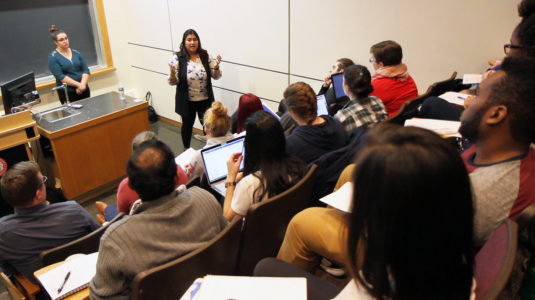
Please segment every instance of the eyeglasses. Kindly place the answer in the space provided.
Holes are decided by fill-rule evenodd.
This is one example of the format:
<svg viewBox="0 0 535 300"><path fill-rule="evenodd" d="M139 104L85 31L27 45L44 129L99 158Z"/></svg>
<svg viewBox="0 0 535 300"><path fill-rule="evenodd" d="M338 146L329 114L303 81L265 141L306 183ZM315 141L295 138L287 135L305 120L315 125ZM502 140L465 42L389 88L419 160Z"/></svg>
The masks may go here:
<svg viewBox="0 0 535 300"><path fill-rule="evenodd" d="M67 37L63 38L57 39L57 41L62 42L69 39L67 38L69 37Z"/></svg>
<svg viewBox="0 0 535 300"><path fill-rule="evenodd" d="M43 176L43 180L42 184L45 184L48 179L47 176Z"/></svg>
<svg viewBox="0 0 535 300"><path fill-rule="evenodd" d="M525 49L530 47L528 47L523 45L505 44L504 45L504 52L507 56L511 51L511 49Z"/></svg>
<svg viewBox="0 0 535 300"><path fill-rule="evenodd" d="M370 58L369 61L371 63L375 63L376 61L376 59L374 58Z"/></svg>

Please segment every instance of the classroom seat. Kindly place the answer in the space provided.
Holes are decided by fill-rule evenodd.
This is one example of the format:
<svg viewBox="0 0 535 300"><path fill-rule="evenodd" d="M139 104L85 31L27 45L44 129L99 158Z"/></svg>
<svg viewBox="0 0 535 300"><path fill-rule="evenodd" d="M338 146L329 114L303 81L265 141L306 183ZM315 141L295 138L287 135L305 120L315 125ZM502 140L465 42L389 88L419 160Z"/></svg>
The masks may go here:
<svg viewBox="0 0 535 300"><path fill-rule="evenodd" d="M314 164L309 169L306 175L294 186L282 193L269 199L253 205L249 208L245 216L240 245L236 274L241 275L252 276L255 265L263 258L276 256L283 241L287 226L292 217L299 212L309 206L315 181L315 174L318 167Z"/></svg>
<svg viewBox="0 0 535 300"><path fill-rule="evenodd" d="M124 215L124 213L120 213L105 225L97 229L91 233L85 236L78 239L52 249L46 250L40 253L40 259L43 267L59 262L64 260L71 255L79 253L84 254L88 254L93 253L98 251L101 237L109 225L121 219Z"/></svg>
<svg viewBox="0 0 535 300"><path fill-rule="evenodd" d="M165 264L139 273L133 278L131 299L137 300L146 299L179 299L196 278L202 277L208 274L223 275L232 275L235 269L238 253L239 241L241 234L242 218L235 218L225 229L210 241L201 247L187 254Z"/></svg>
<svg viewBox="0 0 535 300"><path fill-rule="evenodd" d="M19 273L14 274L11 278L6 274L4 272L0 272L0 277L7 289L9 294L13 300L32 300L36 299L37 294L40 292L40 288L25 277Z"/></svg>
<svg viewBox="0 0 535 300"><path fill-rule="evenodd" d="M406 101L400 108L396 114L392 116L384 121L387 122L400 125L404 125L405 121L418 115L418 109L427 98L433 96L438 96L442 94L455 88L458 84L456 78L457 72L455 71L448 79L434 83L427 89L425 93L413 99Z"/></svg>
<svg viewBox="0 0 535 300"><path fill-rule="evenodd" d="M476 300L485 300L496 299L505 286L511 274L514 264L515 257L517 249L517 236L518 226L514 221L507 219L497 228L477 254L475 258L475 262L474 277L476 281Z"/></svg>

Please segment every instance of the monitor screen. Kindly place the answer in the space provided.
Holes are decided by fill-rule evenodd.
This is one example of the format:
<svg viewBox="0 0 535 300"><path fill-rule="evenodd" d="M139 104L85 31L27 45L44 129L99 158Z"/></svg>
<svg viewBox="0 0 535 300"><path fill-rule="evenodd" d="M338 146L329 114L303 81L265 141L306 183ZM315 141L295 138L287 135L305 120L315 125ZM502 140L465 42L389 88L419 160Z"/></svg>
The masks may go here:
<svg viewBox="0 0 535 300"><path fill-rule="evenodd" d="M11 113L11 108L34 102L35 98L33 92L36 91L36 87L34 74L35 73L31 72L4 83L1 86L2 99L5 112L6 115Z"/></svg>
<svg viewBox="0 0 535 300"><path fill-rule="evenodd" d="M343 88L343 73L336 73L338 74L333 74L331 77L335 95L336 98L338 99L343 97L346 96L346 95Z"/></svg>
<svg viewBox="0 0 535 300"><path fill-rule="evenodd" d="M219 180L226 178L228 173L227 162L233 153L241 152L244 157L244 141L245 137L240 137L226 142L222 144L207 148L201 150L201 156L203 160L208 181L211 184ZM238 169L243 170L243 165L244 161L243 159Z"/></svg>

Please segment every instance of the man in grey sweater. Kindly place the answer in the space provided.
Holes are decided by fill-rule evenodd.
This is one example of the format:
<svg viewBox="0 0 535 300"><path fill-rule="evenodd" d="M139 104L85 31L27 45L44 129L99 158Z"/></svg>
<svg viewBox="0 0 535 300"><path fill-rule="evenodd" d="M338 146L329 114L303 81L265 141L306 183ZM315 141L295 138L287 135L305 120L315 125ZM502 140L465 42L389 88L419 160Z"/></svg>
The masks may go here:
<svg viewBox="0 0 535 300"><path fill-rule="evenodd" d="M160 141L155 140L142 143L134 152L127 163L127 172L131 187L138 193L142 201L134 215L126 217L110 226L101 239L96 274L90 283L90 299L130 299L131 283L137 273L165 263L194 250L217 235L228 223L223 216L221 207L214 197L208 192L196 187L183 191L174 188L178 178L173 154L169 147Z"/></svg>

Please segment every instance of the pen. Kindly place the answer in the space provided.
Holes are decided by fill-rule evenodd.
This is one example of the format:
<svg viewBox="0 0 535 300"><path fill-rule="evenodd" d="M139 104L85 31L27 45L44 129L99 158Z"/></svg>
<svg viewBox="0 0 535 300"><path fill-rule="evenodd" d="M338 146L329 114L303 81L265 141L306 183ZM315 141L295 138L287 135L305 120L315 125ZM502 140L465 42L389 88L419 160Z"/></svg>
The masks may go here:
<svg viewBox="0 0 535 300"><path fill-rule="evenodd" d="M464 96L458 96L458 99L465 100L466 100L467 96L466 97Z"/></svg>
<svg viewBox="0 0 535 300"><path fill-rule="evenodd" d="M68 272L67 273L62 284L58 289L58 294L62 291L66 283L70 276L71 272L70 271Z"/></svg>

